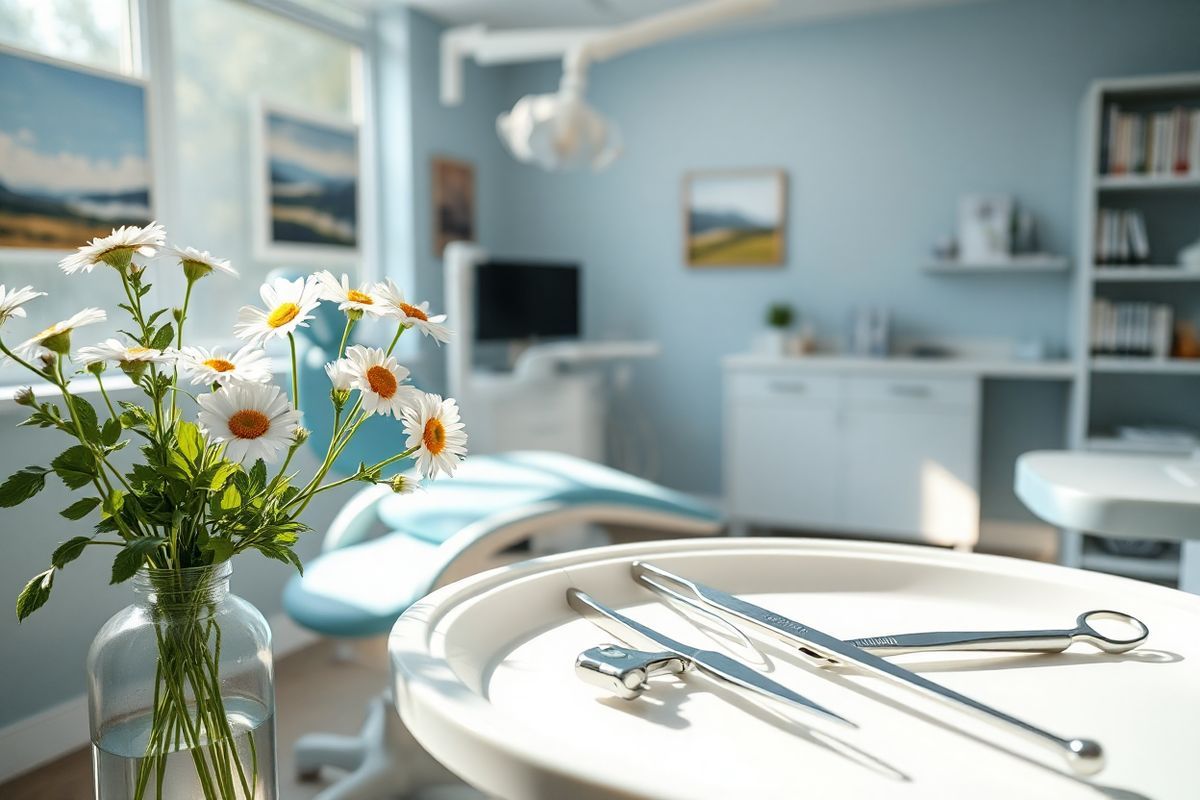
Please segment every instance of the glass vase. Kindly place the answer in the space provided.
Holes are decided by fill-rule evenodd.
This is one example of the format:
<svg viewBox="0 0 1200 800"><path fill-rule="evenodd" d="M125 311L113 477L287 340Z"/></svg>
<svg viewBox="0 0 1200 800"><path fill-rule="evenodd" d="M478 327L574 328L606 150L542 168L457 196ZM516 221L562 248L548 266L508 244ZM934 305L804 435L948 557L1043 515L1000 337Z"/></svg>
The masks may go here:
<svg viewBox="0 0 1200 800"><path fill-rule="evenodd" d="M277 797L273 673L270 626L256 608L229 591L230 562L214 566L174 570L144 569L133 578L136 601L113 616L99 631L88 653L89 703L96 799L175 800L198 798L224 800Z"/></svg>

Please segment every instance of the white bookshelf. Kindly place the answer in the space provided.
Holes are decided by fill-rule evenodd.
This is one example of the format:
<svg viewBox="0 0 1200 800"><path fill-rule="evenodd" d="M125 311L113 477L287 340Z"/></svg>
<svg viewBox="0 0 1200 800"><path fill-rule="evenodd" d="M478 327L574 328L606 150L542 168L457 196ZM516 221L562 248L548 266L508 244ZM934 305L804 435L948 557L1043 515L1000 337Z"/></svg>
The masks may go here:
<svg viewBox="0 0 1200 800"><path fill-rule="evenodd" d="M1195 388L1200 397L1200 360L1094 356L1088 351L1093 300L1127 286L1152 296L1157 284L1161 302L1172 304L1171 285L1200 281L1200 273L1163 263L1140 266L1115 266L1097 263L1096 228L1099 209L1116 207L1142 210L1148 216L1151 229L1163 232L1152 216L1168 204L1183 204L1197 213L1176 215L1186 218L1200 216L1200 173L1101 175L1101 156L1108 105L1114 101L1125 111L1156 111L1178 104L1193 108L1200 107L1200 72L1173 75L1097 81L1089 88L1082 107L1080 162L1081 181L1078 208L1077 268L1074 273L1075 298L1074 359L1076 373L1071 404L1070 442L1077 449L1185 455L1150 443L1125 441L1098 430L1101 425L1172 422L1156 419L1092 420L1093 401L1106 399L1104 394L1164 376L1196 376ZM1077 531L1063 531L1060 559L1064 564L1172 584L1179 575L1179 548L1171 548L1164 557L1151 559L1115 555L1104 550L1096 540ZM1180 231L1180 235L1193 236L1193 231Z"/></svg>

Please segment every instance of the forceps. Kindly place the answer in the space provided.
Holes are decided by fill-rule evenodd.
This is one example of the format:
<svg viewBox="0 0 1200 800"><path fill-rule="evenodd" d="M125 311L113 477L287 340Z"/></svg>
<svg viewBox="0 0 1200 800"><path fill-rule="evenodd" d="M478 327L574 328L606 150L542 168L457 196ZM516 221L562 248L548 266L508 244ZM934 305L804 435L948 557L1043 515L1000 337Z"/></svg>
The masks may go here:
<svg viewBox="0 0 1200 800"><path fill-rule="evenodd" d="M731 622L744 622L809 656L854 664L877 676L903 684L933 698L951 703L988 721L1001 723L1061 756L1075 773L1092 776L1103 769L1104 759L1102 745L1092 740L1079 738L1067 739L954 691L862 649L782 615L768 610L726 593L643 562L634 562L631 566L633 577L640 583L662 593L665 584L673 595L687 595L691 601L703 604Z"/></svg>
<svg viewBox="0 0 1200 800"><path fill-rule="evenodd" d="M1091 610L1078 615L1074 628L1060 630L924 632L859 638L846 640L850 644L877 655L891 655L916 652L954 650L1048 653L1062 652L1075 642L1085 642L1106 653L1112 654L1123 653L1133 649L1145 642L1149 634L1148 628L1142 621L1126 613L1110 610ZM1116 638L1103 634L1090 623L1094 620L1111 620L1128 624L1137 630L1136 635L1126 638Z"/></svg>

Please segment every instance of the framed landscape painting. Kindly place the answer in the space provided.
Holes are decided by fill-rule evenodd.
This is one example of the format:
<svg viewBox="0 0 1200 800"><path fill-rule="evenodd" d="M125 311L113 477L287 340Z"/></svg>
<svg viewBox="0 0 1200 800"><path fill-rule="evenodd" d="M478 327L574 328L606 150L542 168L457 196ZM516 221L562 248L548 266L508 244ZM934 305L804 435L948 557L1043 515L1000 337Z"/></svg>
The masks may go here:
<svg viewBox="0 0 1200 800"><path fill-rule="evenodd" d="M360 244L360 190L358 128L354 124L260 104L259 110L260 172L259 247L262 257L288 260L300 259L357 258Z"/></svg>
<svg viewBox="0 0 1200 800"><path fill-rule="evenodd" d="M683 191L685 258L687 265L695 267L744 266L778 266L784 264L786 211L786 176L782 170L764 170L714 171L693 172L685 175Z"/></svg>
<svg viewBox="0 0 1200 800"><path fill-rule="evenodd" d="M473 166L467 162L446 158L433 158L432 165L433 222L434 255L440 258L447 243L454 241L472 241L475 235L475 179Z"/></svg>
<svg viewBox="0 0 1200 800"><path fill-rule="evenodd" d="M65 251L121 225L144 225L152 220L150 151L145 85L140 81L0 47L0 253L8 258L28 250Z"/></svg>

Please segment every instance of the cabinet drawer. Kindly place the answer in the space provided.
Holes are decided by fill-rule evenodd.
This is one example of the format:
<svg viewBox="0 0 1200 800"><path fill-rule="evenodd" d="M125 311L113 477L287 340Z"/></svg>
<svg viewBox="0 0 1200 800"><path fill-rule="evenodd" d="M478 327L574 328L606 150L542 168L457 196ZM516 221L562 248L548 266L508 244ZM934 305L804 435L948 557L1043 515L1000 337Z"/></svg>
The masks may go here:
<svg viewBox="0 0 1200 800"><path fill-rule="evenodd" d="M946 406L973 406L978 402L979 394L978 380L974 378L930 378L893 376L889 377L854 377L847 379L846 387L849 404L856 407L888 405L893 407Z"/></svg>
<svg viewBox="0 0 1200 800"><path fill-rule="evenodd" d="M739 399L816 400L831 401L839 399L841 380L838 376L826 374L816 375L788 373L751 373L731 375L729 385L730 396Z"/></svg>

